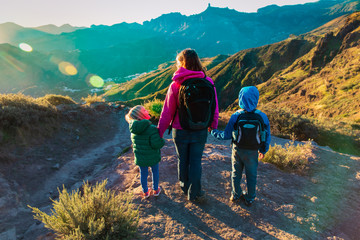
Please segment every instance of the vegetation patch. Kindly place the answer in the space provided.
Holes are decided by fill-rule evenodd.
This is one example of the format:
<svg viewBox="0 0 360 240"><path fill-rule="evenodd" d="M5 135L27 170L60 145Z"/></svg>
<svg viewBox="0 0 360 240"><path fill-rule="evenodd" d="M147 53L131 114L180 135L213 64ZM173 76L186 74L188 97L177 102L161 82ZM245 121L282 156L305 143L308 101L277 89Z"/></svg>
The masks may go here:
<svg viewBox="0 0 360 240"><path fill-rule="evenodd" d="M296 114L291 113L291 112L284 109L280 109L273 105L272 106L268 106L262 109L267 115L269 119L271 128L271 133L275 135L283 137L290 138L290 136L295 135L295 139L302 141L305 141L309 139L314 139L318 138L318 127L310 120L306 118Z"/></svg>
<svg viewBox="0 0 360 240"><path fill-rule="evenodd" d="M149 101L144 104L144 106L149 112L151 116L157 118L155 119L159 119L159 118L161 114L164 102L160 100L155 98L154 100Z"/></svg>
<svg viewBox="0 0 360 240"><path fill-rule="evenodd" d="M275 144L274 146L270 146L269 151L265 155L265 157L261 160L264 162L270 163L275 165L279 168L286 171L302 173L306 170L308 166L311 159L315 159L316 155L313 152L313 147L312 142L308 141L304 144L299 144L295 145L293 140L289 143L288 143L283 147L280 145Z"/></svg>
<svg viewBox="0 0 360 240"><path fill-rule="evenodd" d="M34 131L37 130L49 134L56 128L59 119L59 115L55 106L54 106L44 99L37 99L20 94L0 94L0 104L1 108L0 115L0 121L1 141L3 142L11 139L18 140L13 138L15 136L20 136L25 134L28 130Z"/></svg>
<svg viewBox="0 0 360 240"><path fill-rule="evenodd" d="M82 192L78 190L74 191L70 194L64 186L62 191L59 190L59 200L53 200L53 209L51 214L49 215L39 210L38 208L29 206L32 210L34 214L34 218L44 223L46 228L53 230L58 235L56 239L81 240L107 240L132 239L136 237L137 227L139 218L139 214L138 210L134 208L131 195L126 193L115 194L116 191L104 189L107 183L107 179L99 183L92 187L88 182L84 183Z"/></svg>
<svg viewBox="0 0 360 240"><path fill-rule="evenodd" d="M41 98L39 98L40 101L45 100L49 102L51 104L55 106L57 106L63 104L67 105L68 104L76 104L76 103L71 97L67 96L58 95L52 94L48 94Z"/></svg>
<svg viewBox="0 0 360 240"><path fill-rule="evenodd" d="M90 95L90 94L86 97L81 98L82 101L85 102L86 105L92 105L90 104L105 102L105 100L103 96L99 96L95 93L94 95Z"/></svg>

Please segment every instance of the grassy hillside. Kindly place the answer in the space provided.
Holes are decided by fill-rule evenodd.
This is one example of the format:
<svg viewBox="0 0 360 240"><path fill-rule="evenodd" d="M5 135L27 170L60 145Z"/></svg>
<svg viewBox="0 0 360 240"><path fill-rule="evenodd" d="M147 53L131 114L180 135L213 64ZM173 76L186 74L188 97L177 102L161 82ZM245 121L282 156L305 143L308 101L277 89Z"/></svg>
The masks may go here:
<svg viewBox="0 0 360 240"><path fill-rule="evenodd" d="M158 69L128 82L120 84L116 84L108 91L104 95L108 101L127 101L139 103L152 99L156 98L160 99L164 99L166 94L167 89L171 82L172 77L176 69L174 62L169 62L159 66ZM204 65L209 71L216 66L227 59L229 57L225 55L219 55L212 58L208 58L202 59Z"/></svg>
<svg viewBox="0 0 360 240"><path fill-rule="evenodd" d="M101 104L90 106L76 103L73 99L67 96L49 94L39 98L35 98L20 94L0 94L0 104L1 108L0 115L0 162L11 160L14 153L14 156L25 147L41 144L48 139L50 139L56 135L60 140L65 139L75 142L83 141L87 136L96 137L96 134L102 135L98 132L99 125L105 126L108 119L106 114L111 112L108 104Z"/></svg>
<svg viewBox="0 0 360 240"><path fill-rule="evenodd" d="M359 92L360 86L360 62L359 58L360 52L359 46L360 42L360 12L350 15L341 27L337 27L332 31L327 33L321 38L317 42L313 49L293 63L291 66L275 75L268 82L259 85L261 96L261 101L267 104L275 104L281 108L288 108L296 113L318 118L331 118L337 120L347 120L356 122L360 122L359 108L360 96Z"/></svg>

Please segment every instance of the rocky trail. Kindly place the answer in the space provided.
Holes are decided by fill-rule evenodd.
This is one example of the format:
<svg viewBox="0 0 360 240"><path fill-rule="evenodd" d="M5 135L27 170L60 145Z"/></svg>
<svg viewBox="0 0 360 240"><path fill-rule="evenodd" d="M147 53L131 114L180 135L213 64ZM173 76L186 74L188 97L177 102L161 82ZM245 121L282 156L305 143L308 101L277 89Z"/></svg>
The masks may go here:
<svg viewBox="0 0 360 240"><path fill-rule="evenodd" d="M124 113L116 113L109 131L96 139L85 139L89 142L80 146L70 144L70 146L62 148L56 143L47 143L45 149L38 147L25 153L26 159L19 160L15 163L3 166L0 172L0 240L27 239L37 239L38 236L43 235L49 231L38 221L33 219L31 209L27 205L33 206L45 211L49 211L51 207L51 202L50 198L56 199L58 195L58 188L62 189L63 184L69 190L77 189L86 181L90 182L102 171L111 165L116 157L122 150L131 144L129 137L127 122L118 120L124 118Z"/></svg>
<svg viewBox="0 0 360 240"><path fill-rule="evenodd" d="M85 178L92 182L108 179L108 187L120 191L127 191L134 194L134 202L140 211L139 235L141 239L358 239L360 232L360 158L335 152L328 148L315 146L316 159L312 161L309 170L304 176L282 171L270 164L260 162L258 172L257 200L250 208L241 203L233 203L229 200L231 188L230 177L231 166L230 159L231 152L228 141L218 141L209 136L203 156L203 167L202 186L206 193L207 201L203 204L190 203L180 190L177 179L177 162L174 146L170 136L166 135L166 144L162 150L162 161L160 165L160 185L162 189L160 196L144 200L140 196L141 189L138 169L133 162L133 154L131 150L118 157L119 152L130 146L130 134L122 112L120 119L111 132L111 138L93 143L91 147L82 149L70 156L69 160L58 169L51 172L44 182L32 192L9 178L6 174L0 175L0 215L0 239L54 239L54 235L44 228L42 223L33 221L31 211L25 205L35 206L46 212L52 207L49 197L56 197L57 189L63 184L69 189L77 189ZM272 137L272 143L285 144L288 140Z"/></svg>

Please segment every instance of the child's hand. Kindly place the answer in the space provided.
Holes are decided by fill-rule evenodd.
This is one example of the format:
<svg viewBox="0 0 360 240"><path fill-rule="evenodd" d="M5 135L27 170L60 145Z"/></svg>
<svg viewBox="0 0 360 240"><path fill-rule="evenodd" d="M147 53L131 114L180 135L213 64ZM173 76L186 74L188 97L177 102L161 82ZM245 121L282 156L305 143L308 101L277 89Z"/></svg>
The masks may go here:
<svg viewBox="0 0 360 240"><path fill-rule="evenodd" d="M260 152L259 151L258 158L260 160L264 158L264 154Z"/></svg>
<svg viewBox="0 0 360 240"><path fill-rule="evenodd" d="M208 132L211 133L212 129L211 127L208 127Z"/></svg>

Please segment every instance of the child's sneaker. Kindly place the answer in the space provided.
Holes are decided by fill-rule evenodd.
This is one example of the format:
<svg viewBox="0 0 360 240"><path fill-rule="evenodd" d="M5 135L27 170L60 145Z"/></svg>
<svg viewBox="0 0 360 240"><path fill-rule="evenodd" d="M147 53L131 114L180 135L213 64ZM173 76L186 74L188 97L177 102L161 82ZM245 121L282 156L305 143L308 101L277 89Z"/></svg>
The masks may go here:
<svg viewBox="0 0 360 240"><path fill-rule="evenodd" d="M152 190L152 195L156 196L160 196L159 195L161 191L161 188L159 186L157 190Z"/></svg>
<svg viewBox="0 0 360 240"><path fill-rule="evenodd" d="M150 188L147 192L143 192L142 195L143 198L146 199L150 197L151 193Z"/></svg>

